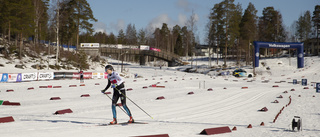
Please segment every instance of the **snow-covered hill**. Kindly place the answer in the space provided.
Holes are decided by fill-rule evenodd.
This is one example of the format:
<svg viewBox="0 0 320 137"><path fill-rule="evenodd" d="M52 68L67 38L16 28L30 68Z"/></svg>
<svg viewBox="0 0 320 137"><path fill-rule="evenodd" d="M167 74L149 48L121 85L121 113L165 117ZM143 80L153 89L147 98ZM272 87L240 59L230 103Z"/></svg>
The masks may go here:
<svg viewBox="0 0 320 137"><path fill-rule="evenodd" d="M0 83L0 100L7 100L11 102L20 102L22 106L0 106L0 117L12 116L16 122L0 123L0 134L7 137L74 136L80 137L97 136L123 137L162 134L167 134L171 137L197 137L203 129L227 126L231 129L236 126L237 130L230 133L220 134L214 136L255 137L263 136L267 137L320 136L320 95L313 87L314 82L320 82L319 71L319 57L307 57L305 61L305 68L297 70L295 58L291 58L291 67L288 58L259 60L267 64L256 69L258 76L254 78L236 78L232 76L211 76L202 74L177 71L176 68L142 67L136 64L125 65L127 75L137 74L143 78L135 78L131 77L125 78L125 87L133 89L127 92L127 96L153 117L152 119L127 99L127 103L136 121L149 123L147 124L138 124L103 126L98 125L112 121L111 100L99 91L107 85L106 80L102 79L85 80L85 86L80 86L79 80L65 80L37 81L17 83ZM291 132L290 127L293 116L300 116L303 122L302 132ZM0 67L0 73L34 72L34 69L16 69L12 66ZM129 118L117 107L118 122L125 122ZM295 85L291 83L294 78L299 81L303 78L308 79L308 86ZM61 115L54 115L55 111L69 108L74 112ZM46 85L61 86L63 88L38 88ZM98 67L88 71L103 72L103 68ZM164 88L148 87L153 84L166 87ZM274 123L273 122L276 116L283 107L285 107ZM199 61L197 65L209 64L205 61ZM257 111L264 107L268 108L267 112ZM60 97L62 100L50 100L51 97ZM79 97L84 94L90 94L90 97ZM155 100L161 96L166 98L161 100ZM246 128L250 123L253 128ZM14 92L5 91L12 88ZM77 87L69 87L69 85L77 85ZM26 90L32 86L34 90ZM272 103L276 99L280 103ZM195 94L188 95L189 91ZM249 73L253 71L246 68ZM280 87L272 87L276 84ZM289 106L286 106L292 98ZM213 91L208 91L209 87ZM264 126L259 125L264 122ZM278 98L281 94L282 98Z"/></svg>

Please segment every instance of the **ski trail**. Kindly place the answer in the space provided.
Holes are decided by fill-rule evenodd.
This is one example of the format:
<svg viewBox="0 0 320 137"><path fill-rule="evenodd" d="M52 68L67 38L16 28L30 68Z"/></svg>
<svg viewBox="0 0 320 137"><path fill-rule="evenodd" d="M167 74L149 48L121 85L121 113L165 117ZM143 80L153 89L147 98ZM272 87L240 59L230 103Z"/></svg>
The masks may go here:
<svg viewBox="0 0 320 137"><path fill-rule="evenodd" d="M244 96L252 94L252 92L256 92L257 91L246 92L242 94L237 94L231 97L218 102L210 103L206 103L206 105L201 104L200 107L194 107L190 109L190 108L183 111L179 111L179 113L188 114L187 116L176 117L174 118L168 119L169 121L172 120L180 120L193 119L191 120L201 119L204 117L216 118L219 117L219 118L229 112L226 111L230 111L236 109L242 109L246 108L246 105L251 104L253 103L267 94L272 93L270 92L274 92L277 90L268 90L270 91L266 91L260 92L252 97L246 99Z"/></svg>

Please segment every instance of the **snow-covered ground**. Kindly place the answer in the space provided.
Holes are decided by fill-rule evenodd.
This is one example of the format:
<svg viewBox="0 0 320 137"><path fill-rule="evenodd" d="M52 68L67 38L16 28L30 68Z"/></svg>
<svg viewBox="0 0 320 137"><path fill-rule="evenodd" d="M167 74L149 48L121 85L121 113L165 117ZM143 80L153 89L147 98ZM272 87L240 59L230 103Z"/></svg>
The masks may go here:
<svg viewBox="0 0 320 137"><path fill-rule="evenodd" d="M288 58L259 60L267 64L256 69L258 76L254 78L236 78L232 76L213 76L195 73L187 73L175 70L182 67L170 68L163 67L160 71L159 67L142 67L136 64L126 65L125 68L130 77L125 78L125 87L133 89L127 92L127 96L153 117L152 119L127 99L127 104L133 115L135 121L149 123L147 124L138 124L103 126L98 125L112 121L111 100L99 91L107 85L106 80L102 79L85 80L85 86L80 86L79 80L65 80L37 81L17 83L0 83L0 100L7 100L11 102L20 102L22 106L0 106L0 117L12 116L15 121L8 123L0 123L0 135L8 137L39 137L74 136L78 137L99 136L122 137L163 134L167 134L171 137L189 137L202 136L198 134L204 129L227 126L231 129L236 126L237 130L230 133L214 135L222 137L261 137L296 137L320 137L320 95L313 87L313 82L319 82L320 57L307 57L305 61L305 68L297 70L296 59L292 58L290 67ZM36 72L34 69L14 69L14 65L8 65L0 68L0 73ZM300 116L302 120L302 131L293 133L290 129L291 123L294 116ZM289 84L294 79L301 81L302 77L308 79L308 89L304 89L305 86ZM118 122L126 122L129 118L117 107ZM70 108L74 112L61 115L53 115L56 111ZM46 85L61 86L63 88L38 88ZM273 119L283 107L285 107L274 124ZM197 65L207 65L208 61L198 61ZM164 88L148 87L153 84L166 87ZM103 68L97 68L92 72L103 72ZM257 111L264 107L268 108L267 112ZM50 100L51 97L60 97L62 100ZM135 73L144 78L132 78ZM290 95L292 100L291 105L287 106ZM79 97L84 94L90 94L90 97ZM155 100L161 96L166 98L162 100ZM250 123L253 128L246 128ZM12 88L14 92L5 91ZM77 87L69 87L69 85L77 85ZM34 90L26 90L32 86ZM280 103L272 103L276 99ZM277 98L280 94L284 98ZM280 87L272 87L276 84ZM248 73L253 71L247 69ZM187 94L194 91L192 95ZM246 90L241 87L248 87ZM267 66L271 70L266 70ZM207 90L212 87L212 91ZM264 122L264 126L259 125ZM118 68L115 64L114 68Z"/></svg>

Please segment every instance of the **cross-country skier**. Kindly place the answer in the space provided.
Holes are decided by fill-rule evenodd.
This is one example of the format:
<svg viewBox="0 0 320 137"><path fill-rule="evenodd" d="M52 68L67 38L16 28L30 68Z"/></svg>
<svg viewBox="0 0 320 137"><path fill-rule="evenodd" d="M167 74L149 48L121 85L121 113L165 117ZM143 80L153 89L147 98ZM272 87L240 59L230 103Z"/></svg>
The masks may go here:
<svg viewBox="0 0 320 137"><path fill-rule="evenodd" d="M113 92L112 103L113 121L110 122L110 124L117 124L116 108L116 104L119 98L120 97L122 105L125 110L130 118L128 122L129 123L133 123L134 121L134 120L130 111L126 104L126 99L125 94L126 96L124 85L124 81L122 77L116 72L114 70L112 66L111 65L107 65L105 68L105 72L107 72L108 76L107 75L108 83L108 84L105 89L101 90L102 94L103 93L110 87L114 89Z"/></svg>
<svg viewBox="0 0 320 137"><path fill-rule="evenodd" d="M79 71L80 77L80 83L83 83L84 81L83 76L84 72L80 69L80 73Z"/></svg>

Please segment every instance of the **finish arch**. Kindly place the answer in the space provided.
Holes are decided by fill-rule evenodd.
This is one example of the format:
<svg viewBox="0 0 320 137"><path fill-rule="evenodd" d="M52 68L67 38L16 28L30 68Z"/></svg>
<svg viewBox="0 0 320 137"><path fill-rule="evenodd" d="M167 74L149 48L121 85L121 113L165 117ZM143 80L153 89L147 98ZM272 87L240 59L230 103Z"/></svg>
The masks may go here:
<svg viewBox="0 0 320 137"><path fill-rule="evenodd" d="M298 68L303 68L304 66L304 48L303 43L297 42L286 42L282 43L278 42L262 42L254 41L254 67L259 67L259 59L260 51L259 53L260 48L271 48L284 49L288 49L293 48L297 49L297 62Z"/></svg>

